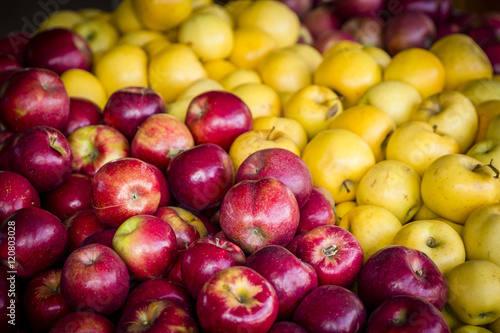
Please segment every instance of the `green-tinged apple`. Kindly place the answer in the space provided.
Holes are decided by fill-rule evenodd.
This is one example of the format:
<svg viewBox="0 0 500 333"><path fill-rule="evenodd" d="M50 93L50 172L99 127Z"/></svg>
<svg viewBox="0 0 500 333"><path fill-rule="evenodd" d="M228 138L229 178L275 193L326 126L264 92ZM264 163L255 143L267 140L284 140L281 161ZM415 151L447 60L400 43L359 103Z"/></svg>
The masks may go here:
<svg viewBox="0 0 500 333"><path fill-rule="evenodd" d="M171 226L175 234L178 249L185 249L193 242L197 239L207 236L207 230L201 219L189 211L183 208L171 206L160 206L157 210L154 215L161 218Z"/></svg>
<svg viewBox="0 0 500 333"><path fill-rule="evenodd" d="M496 117L500 117L500 100L494 100L485 102L477 106L476 109L478 116L479 121L477 133L475 139L476 143L485 139L490 124ZM495 126L498 130L498 125Z"/></svg>
<svg viewBox="0 0 500 333"><path fill-rule="evenodd" d="M430 210L423 202L420 208L417 212L413 218L413 220L424 220L440 218L438 217L440 216Z"/></svg>
<svg viewBox="0 0 500 333"><path fill-rule="evenodd" d="M486 139L491 139L500 141L500 115L497 115L496 117L492 119L487 128L486 135Z"/></svg>
<svg viewBox="0 0 500 333"><path fill-rule="evenodd" d="M119 33L116 28L111 22L98 18L90 18L75 25L72 29L86 41L91 50L94 55L98 55L112 47L117 41L119 37Z"/></svg>
<svg viewBox="0 0 500 333"><path fill-rule="evenodd" d="M486 78L482 78L469 81L459 87L458 91L464 94L476 106L485 102L493 100L500 100L500 82L494 79Z"/></svg>
<svg viewBox="0 0 500 333"><path fill-rule="evenodd" d="M500 138L498 139L488 139L480 141L475 144L467 151L467 155L472 157L476 159L485 164L491 163L496 166L500 166Z"/></svg>
<svg viewBox="0 0 500 333"><path fill-rule="evenodd" d="M277 130L287 133L293 140L301 152L303 150L308 141L307 133L301 124L295 119L287 117L281 116L262 116L253 119L253 129L256 130L270 129L274 128Z"/></svg>
<svg viewBox="0 0 500 333"><path fill-rule="evenodd" d="M421 185L421 193L423 201L428 207L432 211L444 218L456 223L464 224L469 215L476 209L486 204L497 203L500 199L500 180L498 177L498 170L490 165L484 164L472 157L461 154L450 154L441 157L434 161L425 172L422 178Z"/></svg>

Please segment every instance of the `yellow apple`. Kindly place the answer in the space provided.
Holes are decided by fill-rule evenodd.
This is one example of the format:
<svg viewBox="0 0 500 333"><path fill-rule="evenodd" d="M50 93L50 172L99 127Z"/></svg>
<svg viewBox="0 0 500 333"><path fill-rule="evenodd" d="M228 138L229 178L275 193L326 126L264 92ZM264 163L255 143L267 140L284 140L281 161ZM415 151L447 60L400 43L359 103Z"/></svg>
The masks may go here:
<svg viewBox="0 0 500 333"><path fill-rule="evenodd" d="M66 28L71 29L77 24L85 20L85 18L82 14L77 11L73 10L63 9L65 10L60 10L56 11L48 16L39 26L39 31L40 31L52 28Z"/></svg>
<svg viewBox="0 0 500 333"><path fill-rule="evenodd" d="M102 19L96 18L88 19L77 24L73 28L74 32L75 31L86 40L89 46L94 54L98 54L103 52L111 48L117 41L119 37L119 33L113 24L108 21Z"/></svg>
<svg viewBox="0 0 500 333"><path fill-rule="evenodd" d="M304 148L308 141L307 138L307 134L302 126L299 122L292 118L276 116L262 116L253 119L253 130L259 130L270 129L274 128L285 133L292 138L299 149L302 152Z"/></svg>
<svg viewBox="0 0 500 333"><path fill-rule="evenodd" d="M226 76L237 69L236 65L228 60L222 59L217 60L209 61L202 63L207 73L208 77L219 82Z"/></svg>
<svg viewBox="0 0 500 333"><path fill-rule="evenodd" d="M341 100L330 88L318 85L309 85L292 94L283 108L283 115L296 120L302 125L306 132L309 140L322 131L328 128L333 120L343 112L343 106Z"/></svg>
<svg viewBox="0 0 500 333"><path fill-rule="evenodd" d="M375 252L384 247L391 245L393 238L402 228L402 224L396 216L388 210L382 207L373 205L359 205L352 208L343 216L338 225L352 233L360 243L363 249L364 257L365 262Z"/></svg>
<svg viewBox="0 0 500 333"><path fill-rule="evenodd" d="M257 71L250 69L242 69L240 68L230 72L220 80L221 85L227 90L230 91L234 90L237 87L244 84L255 83L262 83L262 79Z"/></svg>
<svg viewBox="0 0 500 333"><path fill-rule="evenodd" d="M164 31L178 26L189 17L192 11L192 0L132 0L133 7L141 23L148 28L154 30Z"/></svg>
<svg viewBox="0 0 500 333"><path fill-rule="evenodd" d="M262 83L248 83L246 84L239 85L230 91L244 101L249 108L253 118L264 117L279 117L281 114L281 102L278 94L270 87Z"/></svg>
<svg viewBox="0 0 500 333"><path fill-rule="evenodd" d="M475 142L483 141L486 137L490 123L498 116L500 116L500 100L494 100L485 102L475 107L478 115L478 128L477 133L475 138Z"/></svg>
<svg viewBox="0 0 500 333"><path fill-rule="evenodd" d="M483 327L474 325L463 325L459 327L452 330L452 333L491 333L492 331Z"/></svg>
<svg viewBox="0 0 500 333"><path fill-rule="evenodd" d="M375 158L373 152L368 144L358 135L343 129L335 129L333 130L325 130L319 133L310 140L302 152L302 157L311 172L314 184L326 188L332 195L336 204L340 203L344 201L351 201L355 199L359 181L365 174L375 163Z"/></svg>
<svg viewBox="0 0 500 333"><path fill-rule="evenodd" d="M477 79L465 82L458 90L471 100L472 103L476 106L485 102L492 100L500 100L500 82L492 79L487 79L483 78L481 79Z"/></svg>
<svg viewBox="0 0 500 333"><path fill-rule="evenodd" d="M147 53L149 58L151 58L155 56L159 53L167 46L171 44L171 42L166 39L155 39L150 41L143 46L143 48L146 52Z"/></svg>
<svg viewBox="0 0 500 333"><path fill-rule="evenodd" d="M429 209L444 218L456 223L464 224L470 214L476 209L486 204L497 203L500 199L500 180L497 175L489 166L484 164L472 157L462 154L449 154L436 159L427 169L422 177L421 188L422 199Z"/></svg>
<svg viewBox="0 0 500 333"><path fill-rule="evenodd" d="M407 164L411 167L421 176L432 162L443 155L459 153L459 147L457 141L452 137L439 131L437 127L423 121L410 121L398 127L388 139L385 153L387 159L399 160Z"/></svg>
<svg viewBox="0 0 500 333"><path fill-rule="evenodd" d="M484 164L489 164L490 162L494 165L500 167L500 140L494 140L486 139L475 144L468 150L467 155L473 157L478 160Z"/></svg>
<svg viewBox="0 0 500 333"><path fill-rule="evenodd" d="M323 57L319 51L311 45L299 43L300 44L295 44L284 49L286 50L294 52L303 58L306 62L308 66L311 73L315 71L323 59Z"/></svg>
<svg viewBox="0 0 500 333"><path fill-rule="evenodd" d="M461 326L466 325L458 319L454 313L453 314L449 308L449 305L446 305L442 312L443 315L450 329L451 330L455 329Z"/></svg>
<svg viewBox="0 0 500 333"><path fill-rule="evenodd" d="M427 220L439 218L439 215L438 215L430 210L423 202L420 208L417 212L413 218L413 220Z"/></svg>
<svg viewBox="0 0 500 333"><path fill-rule="evenodd" d="M448 304L451 310L462 322L472 325L486 325L500 318L500 267L492 262L485 260L469 260L451 269L445 275L448 286Z"/></svg>
<svg viewBox="0 0 500 333"><path fill-rule="evenodd" d="M486 139L488 139L500 141L500 115L497 115L496 117L492 119L488 126L486 133Z"/></svg>
<svg viewBox="0 0 500 333"><path fill-rule="evenodd" d="M181 99L183 100L176 101L166 105L166 113L167 113L173 116L182 122L185 122L185 118L187 113L187 110L190 104L191 100L189 99Z"/></svg>
<svg viewBox="0 0 500 333"><path fill-rule="evenodd" d="M222 4L217 3L213 3L212 0L196 0L199 1L211 2L197 8L193 7L193 11L192 15L195 15L201 13L210 13L214 14L218 16L225 21L230 25L231 29L234 29L234 24L235 24L234 20L227 9L227 7L222 5Z"/></svg>
<svg viewBox="0 0 500 333"><path fill-rule="evenodd" d="M435 220L418 220L406 224L397 232L392 241L392 245L400 245L419 250L427 254L433 261L443 274L465 261L466 257L464 243L460 235L449 225L443 221Z"/></svg>
<svg viewBox="0 0 500 333"><path fill-rule="evenodd" d="M176 100L178 101L186 99L192 100L196 96L205 92L217 90L218 91L223 91L224 89L221 84L214 80L209 78L204 78L193 82L178 96Z"/></svg>
<svg viewBox="0 0 500 333"><path fill-rule="evenodd" d="M353 208L357 206L357 205L356 201L345 201L335 205L336 215L339 221L344 217L347 212L348 212ZM337 225L339 224L338 222Z"/></svg>
<svg viewBox="0 0 500 333"><path fill-rule="evenodd" d="M273 38L267 33L261 29L248 27L250 28L239 28L234 31L234 46L228 60L230 61L240 68L247 69L256 69L259 62L266 56L277 49L277 44Z"/></svg>
<svg viewBox="0 0 500 333"><path fill-rule="evenodd" d="M133 45L143 47L152 41L159 40L167 40L166 36L161 33L157 31L146 29L142 29L140 30L136 30L127 32L121 35L117 42L118 45L126 44L129 45Z"/></svg>
<svg viewBox="0 0 500 333"><path fill-rule="evenodd" d="M382 69L385 70L385 69L391 61L392 59L390 55L383 49L378 47L372 46L367 46L363 47L363 50L372 56L377 62Z"/></svg>
<svg viewBox="0 0 500 333"><path fill-rule="evenodd" d="M382 206L390 211L403 223L410 221L419 209L422 203L420 192L420 184L421 178L413 169L406 164L402 162L394 160L385 160L379 162L369 169L360 181L357 189L356 198L358 205L368 204Z"/></svg>
<svg viewBox="0 0 500 333"><path fill-rule="evenodd" d="M131 31L144 29L145 28L139 19L137 15L133 6L132 0L121 0L118 4L114 11L112 12L111 21L122 34Z"/></svg>
<svg viewBox="0 0 500 333"><path fill-rule="evenodd" d="M108 96L105 88L102 82L93 74L85 70L73 68L75 69L70 69L62 73L60 77L65 87L69 97L78 97L88 99L96 104L103 110L107 101Z"/></svg>

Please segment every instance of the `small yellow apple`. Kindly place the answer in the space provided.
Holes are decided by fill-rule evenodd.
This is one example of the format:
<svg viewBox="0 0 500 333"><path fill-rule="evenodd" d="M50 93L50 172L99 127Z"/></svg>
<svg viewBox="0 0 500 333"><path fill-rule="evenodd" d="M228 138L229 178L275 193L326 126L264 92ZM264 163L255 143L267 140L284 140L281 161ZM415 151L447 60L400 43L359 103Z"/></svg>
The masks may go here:
<svg viewBox="0 0 500 333"><path fill-rule="evenodd" d="M70 69L61 74L61 79L65 87L69 97L78 97L88 99L96 104L103 110L107 101L107 95L105 87L99 79L94 75L86 70L76 69Z"/></svg>
<svg viewBox="0 0 500 333"><path fill-rule="evenodd" d="M133 7L132 0L121 0L111 15L111 21L122 34L131 31L144 29L145 28L138 17Z"/></svg>
<svg viewBox="0 0 500 333"><path fill-rule="evenodd" d="M385 70L385 69L391 61L392 59L390 55L383 49L378 47L372 46L367 46L363 47L363 50L372 56L377 62L382 69Z"/></svg>
<svg viewBox="0 0 500 333"><path fill-rule="evenodd" d="M417 212L413 218L413 220L427 220L439 218L439 215L438 215L430 210L423 202L420 208Z"/></svg>
<svg viewBox="0 0 500 333"><path fill-rule="evenodd" d="M500 115L497 115L496 117L492 119L488 126L486 133L486 139L495 140L500 141Z"/></svg>
<svg viewBox="0 0 500 333"><path fill-rule="evenodd" d="M442 312L443 316L445 319L450 329L451 330L455 329L461 326L466 325L458 319L454 313L453 314L449 308L449 305L446 305Z"/></svg>
<svg viewBox="0 0 500 333"><path fill-rule="evenodd" d="M253 130L259 130L270 129L274 128L287 134L292 138L299 149L302 152L304 148L308 141L306 132L302 126L299 122L292 118L277 116L262 116L253 119Z"/></svg>
<svg viewBox="0 0 500 333"><path fill-rule="evenodd" d="M150 41L143 46L143 48L146 52L147 53L149 58L151 58L155 56L159 53L167 46L171 44L171 42L166 39L155 39L151 41Z"/></svg>
<svg viewBox="0 0 500 333"><path fill-rule="evenodd" d="M484 164L488 164L491 163L496 166L500 166L500 140L494 140L486 139L475 144L467 151L467 155L472 157L478 160Z"/></svg>
<svg viewBox="0 0 500 333"><path fill-rule="evenodd" d="M185 122L185 118L187 113L187 110L190 104L191 100L189 99L184 99L182 100L176 101L166 105L166 113L173 116L182 122Z"/></svg>
<svg viewBox="0 0 500 333"><path fill-rule="evenodd" d="M149 29L163 31L179 26L181 23L189 17L192 11L192 0L132 0L132 4L137 16L142 24Z"/></svg>
<svg viewBox="0 0 500 333"><path fill-rule="evenodd" d="M191 100L198 95L206 92L215 90L219 91L223 91L224 89L221 84L214 80L209 78L204 78L193 82L177 97L176 101L187 99Z"/></svg>
<svg viewBox="0 0 500 333"><path fill-rule="evenodd" d="M77 11L73 10L64 9L56 11L48 16L39 26L39 31L40 31L52 28L66 28L71 29L77 24L85 20L85 18L82 14Z"/></svg>
<svg viewBox="0 0 500 333"><path fill-rule="evenodd" d="M146 29L142 29L140 30L136 30L124 33L120 37L117 42L118 45L126 44L129 45L133 45L143 47L152 41L159 40L167 40L166 36L161 33L157 31Z"/></svg>
<svg viewBox="0 0 500 333"><path fill-rule="evenodd" d="M348 212L353 208L357 206L357 205L356 201L345 201L335 205L336 214L339 221L344 217L347 212ZM339 224L338 222L337 225Z"/></svg>
<svg viewBox="0 0 500 333"><path fill-rule="evenodd" d="M284 49L286 50L294 52L303 58L306 62L308 66L311 73L315 71L323 59L323 57L319 51L311 45L299 43L300 44L295 44Z"/></svg>
<svg viewBox="0 0 500 333"><path fill-rule="evenodd" d="M474 325L463 325L459 327L452 330L452 333L492 333L492 331L483 327Z"/></svg>
<svg viewBox="0 0 500 333"><path fill-rule="evenodd" d="M241 85L253 83L262 83L262 79L258 72L254 70L250 69L242 69L240 68L230 72L219 81L221 84L227 91L231 91Z"/></svg>
<svg viewBox="0 0 500 333"><path fill-rule="evenodd" d="M492 79L487 79L483 78L481 79L477 79L465 82L458 90L471 100L472 103L476 106L485 102L492 100L500 100L500 82Z"/></svg>
<svg viewBox="0 0 500 333"><path fill-rule="evenodd" d="M119 33L113 24L108 21L102 19L96 18L85 20L75 25L72 29L75 31L86 40L90 48L94 54L101 53L111 48L117 41L119 37Z"/></svg>
<svg viewBox="0 0 500 333"><path fill-rule="evenodd" d="M244 69L256 69L259 62L266 56L277 49L277 44L273 38L263 30L256 28L239 28L234 31L234 46L228 60L235 64L238 67Z"/></svg>
<svg viewBox="0 0 500 333"><path fill-rule="evenodd" d="M228 60L224 59L219 59L217 60L209 61L202 63L207 73L208 77L219 82L227 75L237 69L236 65Z"/></svg>
<svg viewBox="0 0 500 333"><path fill-rule="evenodd" d="M239 85L230 91L244 101L249 108L253 118L264 117L279 117L281 114L281 102L278 94L270 87L262 83L248 83L246 84Z"/></svg>
<svg viewBox="0 0 500 333"><path fill-rule="evenodd" d="M225 21L230 25L231 29L235 29L234 28L235 23L226 6L221 5L223 4L215 3L211 0L197 0L195 1L200 1L211 2L197 8L196 9L193 5L193 11L192 15L195 15L201 13L210 13L214 14L218 16Z"/></svg>
<svg viewBox="0 0 500 333"><path fill-rule="evenodd" d="M488 128L493 119L500 115L500 100L493 100L482 103L475 107L478 115L478 128L477 133L475 139L475 143L479 142L484 140L488 131Z"/></svg>

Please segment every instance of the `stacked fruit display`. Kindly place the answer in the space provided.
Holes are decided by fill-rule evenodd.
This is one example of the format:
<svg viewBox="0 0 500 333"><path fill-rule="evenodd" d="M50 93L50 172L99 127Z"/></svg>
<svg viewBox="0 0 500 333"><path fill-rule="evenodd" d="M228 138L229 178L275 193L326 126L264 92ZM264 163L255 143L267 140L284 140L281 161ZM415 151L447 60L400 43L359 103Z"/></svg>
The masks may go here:
<svg viewBox="0 0 500 333"><path fill-rule="evenodd" d="M0 332L500 332L500 78L500 13L474 14L458 11L449 0L338 0L325 2L306 0L234 0L223 4L205 0L123 0L112 13L96 9L64 10L51 14L32 35L15 31L0 40Z"/></svg>

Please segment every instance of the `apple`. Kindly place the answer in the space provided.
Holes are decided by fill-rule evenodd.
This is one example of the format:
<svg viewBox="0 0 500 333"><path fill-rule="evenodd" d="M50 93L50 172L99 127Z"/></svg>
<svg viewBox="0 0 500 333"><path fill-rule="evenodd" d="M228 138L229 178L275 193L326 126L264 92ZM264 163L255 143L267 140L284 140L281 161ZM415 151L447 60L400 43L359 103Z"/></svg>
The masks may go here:
<svg viewBox="0 0 500 333"><path fill-rule="evenodd" d="M211 237L214 236L221 230L219 225L216 221L219 212L220 212L218 208L217 211L212 214L211 213L208 217L203 214L204 212L194 215L204 224L207 235ZM205 211L205 212L209 213L209 210Z"/></svg>
<svg viewBox="0 0 500 333"><path fill-rule="evenodd" d="M14 133L1 142L0 143L0 170L5 171L10 171L9 162L9 153L12 146L12 144L19 133Z"/></svg>
<svg viewBox="0 0 500 333"><path fill-rule="evenodd" d="M341 30L353 36L355 40L365 46L373 46L381 48L383 47L383 37L384 35L382 22L378 19L373 17L367 16L354 16L347 19L341 26Z"/></svg>
<svg viewBox="0 0 500 333"><path fill-rule="evenodd" d="M246 180L256 180L264 178L273 178L279 180L289 187L294 195L300 208L306 203L311 193L313 187L311 174L307 166L301 158L288 150L281 148L269 148L256 151L246 158L240 166L236 174L236 183Z"/></svg>
<svg viewBox="0 0 500 333"><path fill-rule="evenodd" d="M480 141L475 144L467 151L467 155L472 157L484 164L489 164L490 162L494 165L500 165L500 140L486 139L487 140Z"/></svg>
<svg viewBox="0 0 500 333"><path fill-rule="evenodd" d="M153 164L149 164L152 169L154 170L158 180L160 188L160 195L161 193L160 199L159 206L164 206L169 204L171 200L170 189L169 191L168 184L165 173Z"/></svg>
<svg viewBox="0 0 500 333"><path fill-rule="evenodd" d="M70 97L70 109L68 118L66 124L61 128L61 132L68 138L73 132L79 128L92 125L97 125L102 123L102 111L98 105L88 99L76 97Z"/></svg>
<svg viewBox="0 0 500 333"><path fill-rule="evenodd" d="M139 127L146 119L155 114L164 113L166 108L165 103L160 95L152 89L147 87L125 87L117 90L110 95L103 110L103 119L105 124L118 130L129 140L133 139Z"/></svg>
<svg viewBox="0 0 500 333"><path fill-rule="evenodd" d="M322 31L315 39L312 45L317 50L322 54L323 54L340 42L345 41L357 42L354 36L347 32L342 30L340 29L331 29Z"/></svg>
<svg viewBox="0 0 500 333"><path fill-rule="evenodd" d="M495 42L493 43L487 43L489 44L482 46L483 50L487 56L493 67L494 73L495 74L500 74L500 42Z"/></svg>
<svg viewBox="0 0 500 333"><path fill-rule="evenodd" d="M184 282L182 277L181 268L182 263L184 255L185 255L186 249L182 249L184 250L179 250L178 249L176 258L170 270L165 277L167 280L178 283L184 286Z"/></svg>
<svg viewBox="0 0 500 333"><path fill-rule="evenodd" d="M96 330L102 333L114 333L116 328L114 324L110 320L104 316L97 313L90 312L86 311L80 312L72 312L59 319L50 329L49 333L66 333L69 326L76 331L91 331Z"/></svg>
<svg viewBox="0 0 500 333"><path fill-rule="evenodd" d="M373 15L381 11L385 7L386 0L338 0L335 2L336 6L336 10L340 16L346 19L350 17L357 16L366 16Z"/></svg>
<svg viewBox="0 0 500 333"><path fill-rule="evenodd" d="M438 1L432 0L405 0L396 2L396 0L388 0L387 5L389 8L397 3L403 7L403 11L418 11L426 13L433 21L438 22L447 21L451 14L454 9L454 5L452 0L442 0Z"/></svg>
<svg viewBox="0 0 500 333"><path fill-rule="evenodd" d="M326 285L316 287L300 302L293 315L293 321L304 328L309 332L321 333L332 332L361 332L366 322L367 316L365 308L358 296L353 292L343 287L335 285Z"/></svg>
<svg viewBox="0 0 500 333"><path fill-rule="evenodd" d="M234 183L235 175L233 164L230 157L226 151L218 145L211 143L204 143L182 152L174 157L170 162L166 171L167 180L173 197L183 205L195 211L200 211L214 207L218 207L221 203L223 198Z"/></svg>
<svg viewBox="0 0 500 333"><path fill-rule="evenodd" d="M82 37L85 39L94 56L101 54L115 45L119 37L119 32L116 26L109 20L103 19L100 17L90 17L72 26L72 29Z"/></svg>
<svg viewBox="0 0 500 333"><path fill-rule="evenodd" d="M16 275L13 273L8 273L8 269L0 265L0 316L0 328L3 332L10 333L15 332L17 323L16 318L20 314L19 297L19 293L15 292L19 286L16 279Z"/></svg>
<svg viewBox="0 0 500 333"><path fill-rule="evenodd" d="M211 143L216 144L228 151L232 143L239 135L252 129L252 115L247 105L237 96L231 92L213 90L203 93L193 98L190 103L187 112L185 122L194 137L196 144Z"/></svg>
<svg viewBox="0 0 500 333"><path fill-rule="evenodd" d="M267 332L273 324L278 314L278 301L275 290L265 278L250 268L242 266L233 266L218 272L207 281L199 295L196 306L199 324L204 331L211 332Z"/></svg>
<svg viewBox="0 0 500 333"><path fill-rule="evenodd" d="M299 18L304 16L304 15L310 11L314 4L314 0L279 0L282 2L286 5L293 11L296 13Z"/></svg>
<svg viewBox="0 0 500 333"><path fill-rule="evenodd" d="M4 83L0 92L0 120L10 131L20 132L36 126L49 126L58 129L62 129L66 123L70 112L70 102L64 84L55 72L46 69L36 68L26 68L11 75Z"/></svg>
<svg viewBox="0 0 500 333"><path fill-rule="evenodd" d="M53 214L40 208L32 207L27 207L16 211L0 223L0 262L11 271L17 271L18 278L28 279L58 263L63 258L67 242L67 233L61 221Z"/></svg>
<svg viewBox="0 0 500 333"><path fill-rule="evenodd" d="M0 199L0 221L2 221L17 210L27 207L36 207L40 208L40 198L38 192L28 180L23 176L15 172L5 170L0 172L0 193L4 193Z"/></svg>
<svg viewBox="0 0 500 333"><path fill-rule="evenodd" d="M284 116L262 116L260 117L254 118L253 125L254 130L271 130L274 126L275 130L277 130L288 134L290 138L291 137L301 152L307 143L308 139L307 134L304 128L301 123L297 120L293 118Z"/></svg>
<svg viewBox="0 0 500 333"><path fill-rule="evenodd" d="M301 234L296 234L292 240L286 245L286 249L290 251L292 254L296 255L297 247L300 241L306 234L307 233L299 233Z"/></svg>
<svg viewBox="0 0 500 333"><path fill-rule="evenodd" d="M23 54L26 45L29 40L32 36L29 33L20 31L12 31L7 34L4 37L0 38L0 52L10 54L15 56L17 60L21 63L22 62Z"/></svg>
<svg viewBox="0 0 500 333"><path fill-rule="evenodd" d="M448 290L446 279L434 262L424 253L418 250L409 248L404 246L391 245L383 248L374 253L366 262L361 269L358 279L358 294L365 305L368 311L372 311L376 308L385 300L392 296L401 295L413 296L421 298L429 302L436 307L439 311L443 310L447 300Z"/></svg>
<svg viewBox="0 0 500 333"><path fill-rule="evenodd" d="M317 227L306 233L300 240L297 245L296 254L298 258L311 265L316 270L319 285L338 285L348 288L352 287L355 280L363 264L363 250L359 242L350 232L345 229L335 225L326 225Z"/></svg>
<svg viewBox="0 0 500 333"><path fill-rule="evenodd" d="M0 87L2 86L4 82L14 74L18 72L23 70L23 68L13 67L12 68L6 69L2 71L0 71Z"/></svg>
<svg viewBox="0 0 500 333"><path fill-rule="evenodd" d="M159 181L153 168L147 163L135 158L121 158L109 162L103 165L96 173L92 179L92 201L94 210L100 221L112 227L119 227L124 221L133 216L141 214L151 215L155 213L159 205L161 195Z"/></svg>
<svg viewBox="0 0 500 333"><path fill-rule="evenodd" d="M90 71L92 64L92 53L86 41L74 31L66 28L51 28L36 33L27 43L23 53L23 59L26 67L45 68L53 71L59 75L69 69L77 68Z"/></svg>
<svg viewBox="0 0 500 333"><path fill-rule="evenodd" d="M488 127L486 133L486 139L488 139L500 141L500 116L498 115L492 119L488 125Z"/></svg>
<svg viewBox="0 0 500 333"><path fill-rule="evenodd" d="M68 237L68 253L70 253L80 246L85 239L96 232L105 229L107 226L99 221L99 220L91 207L87 209L83 209L75 212L62 221L67 231Z"/></svg>
<svg viewBox="0 0 500 333"><path fill-rule="evenodd" d="M334 5L327 3L315 6L308 11L301 19L301 21L311 34L314 41L322 31L337 29L341 28L341 20L337 16L334 10Z"/></svg>
<svg viewBox="0 0 500 333"><path fill-rule="evenodd" d="M109 247L112 248L112 241L114 236L116 232L116 228L112 228L109 227L102 229L96 231L87 237L81 242L80 247L87 245L96 243L104 245Z"/></svg>
<svg viewBox="0 0 500 333"><path fill-rule="evenodd" d="M462 27L456 23L452 22L444 21L445 22L440 22L436 23L436 40L440 40L439 39L449 35L462 32Z"/></svg>
<svg viewBox="0 0 500 333"><path fill-rule="evenodd" d="M308 199L300 209L300 217L297 232L298 234L307 232L319 226L326 225L336 225L336 213L335 204L331 193L321 186L313 185L311 193Z"/></svg>
<svg viewBox="0 0 500 333"><path fill-rule="evenodd" d="M73 311L89 311L107 316L121 308L125 302L129 291L130 278L125 264L118 254L112 249L106 246L99 244L90 244L79 248L72 252L65 260L62 270L60 288L64 299Z"/></svg>
<svg viewBox="0 0 500 333"><path fill-rule="evenodd" d="M234 266L240 266L245 264L245 255L241 249L236 245L229 241L212 237L203 237L190 245L185 252L181 264L181 273L185 288L193 298L197 299L205 283L216 273L226 268Z"/></svg>
<svg viewBox="0 0 500 333"><path fill-rule="evenodd" d="M418 332L430 331L438 333L449 333L450 329L447 324L443 315L437 308L427 301L418 297L405 295L390 296L378 306L370 315L365 328L365 332L370 333L380 333L393 331Z"/></svg>
<svg viewBox="0 0 500 333"><path fill-rule="evenodd" d="M282 182L273 178L264 178L257 180L247 180L234 185L225 196L220 209L220 225L227 238L235 243L248 255L267 245L277 245L286 246L292 239L297 231L300 215L300 211L296 200L291 190Z"/></svg>
<svg viewBox="0 0 500 333"><path fill-rule="evenodd" d="M88 125L80 128L74 131L68 138L73 154L73 159L72 166L74 172L84 174L92 177L103 165L110 161L129 156L130 149L128 140L117 130L110 126L104 125Z"/></svg>
<svg viewBox="0 0 500 333"><path fill-rule="evenodd" d="M278 321L291 319L294 311L302 299L314 289L318 286L318 277L314 268L310 265L302 261L284 247L276 245L270 245L256 251L246 259L245 265L260 274L269 281L275 290L277 295L279 308L277 320Z"/></svg>
<svg viewBox="0 0 500 333"><path fill-rule="evenodd" d="M275 322L271 328L267 333L307 333L307 331L299 325L289 321L278 321L280 322Z"/></svg>
<svg viewBox="0 0 500 333"><path fill-rule="evenodd" d="M48 332L52 325L61 318L72 311L66 303L60 291L61 268L57 269L49 269L42 272L32 278L29 282L23 296L23 308L30 327L35 332Z"/></svg>
<svg viewBox="0 0 500 333"><path fill-rule="evenodd" d="M2 53L0 51L0 72L1 72L8 69L15 68L21 68L21 66L13 55Z"/></svg>

